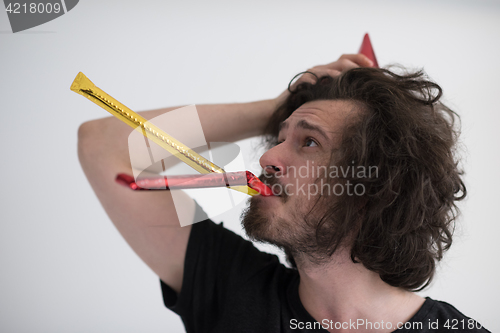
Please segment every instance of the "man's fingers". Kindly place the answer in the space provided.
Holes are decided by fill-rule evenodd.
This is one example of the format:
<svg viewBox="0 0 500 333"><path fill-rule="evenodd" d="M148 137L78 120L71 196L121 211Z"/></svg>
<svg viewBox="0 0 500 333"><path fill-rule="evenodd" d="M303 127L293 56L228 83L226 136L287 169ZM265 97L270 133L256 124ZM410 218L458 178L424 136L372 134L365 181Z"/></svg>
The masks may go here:
<svg viewBox="0 0 500 333"><path fill-rule="evenodd" d="M293 90L298 84L306 82L313 84L315 84L317 80L317 77L310 73L314 73L315 75L319 75L315 72L318 72L314 69L308 69L306 73L302 74L295 82L291 83L293 84L289 87Z"/></svg>
<svg viewBox="0 0 500 333"><path fill-rule="evenodd" d="M336 77L340 75L341 73L341 71L339 70L331 69L327 69L326 71L328 75L332 77Z"/></svg>
<svg viewBox="0 0 500 333"><path fill-rule="evenodd" d="M373 67L373 62L366 56L362 54L343 54L339 59L339 60L344 59L351 61L357 64L358 66L363 67Z"/></svg>
<svg viewBox="0 0 500 333"><path fill-rule="evenodd" d="M364 55L360 54L343 54L338 60L329 64L317 66L309 69L297 78L294 78L289 87L290 91L294 91L299 84L304 83L316 84L318 79L324 76L337 77L343 72L353 68L362 67L373 67L373 62ZM280 96L276 98L277 105L279 105L290 95L287 89Z"/></svg>
<svg viewBox="0 0 500 333"><path fill-rule="evenodd" d="M353 68L360 67L373 67L373 62L364 55L360 54L343 54L337 61L321 66L316 66L311 70L320 70L323 68L331 69L332 70L345 71Z"/></svg>
<svg viewBox="0 0 500 333"><path fill-rule="evenodd" d="M308 73L305 73L297 80L296 84L301 84L299 83L307 82L313 84L315 84L317 80L316 77Z"/></svg>
<svg viewBox="0 0 500 333"><path fill-rule="evenodd" d="M362 67L373 67L373 62L364 55L360 54L344 54L336 61L329 64L320 66L316 66L307 70L308 73L302 74L291 86L291 88L295 88L298 84L306 82L313 84L315 84L318 78L328 75L332 77L335 77L339 75L343 72L353 68Z"/></svg>
<svg viewBox="0 0 500 333"><path fill-rule="evenodd" d="M344 70L356 67L358 67L357 65L351 62L346 61L342 64L342 68L337 65L338 69L332 69L325 66L318 66L308 70L309 73L305 73L300 76L291 86L291 88L295 88L298 84L306 82L313 84L315 84L318 78L325 76L329 76L334 77L339 76L342 72ZM313 74L310 73L315 73Z"/></svg>
<svg viewBox="0 0 500 333"><path fill-rule="evenodd" d="M358 64L349 59L345 58L341 59L340 58L337 62L337 66L335 68L331 68L336 70L345 71L354 68L360 67Z"/></svg>

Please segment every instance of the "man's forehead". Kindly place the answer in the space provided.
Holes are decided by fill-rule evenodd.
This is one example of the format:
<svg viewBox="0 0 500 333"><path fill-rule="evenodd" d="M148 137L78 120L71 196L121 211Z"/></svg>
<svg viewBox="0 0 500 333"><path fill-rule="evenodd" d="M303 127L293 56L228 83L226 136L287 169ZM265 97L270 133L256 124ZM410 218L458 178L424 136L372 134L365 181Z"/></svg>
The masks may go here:
<svg viewBox="0 0 500 333"><path fill-rule="evenodd" d="M280 124L280 128L287 127L292 123L298 123L307 120L307 122L323 127L328 131L338 132L339 126L343 126L347 118L356 114L359 109L358 105L354 102L345 100L319 100L306 103L295 110L290 117Z"/></svg>

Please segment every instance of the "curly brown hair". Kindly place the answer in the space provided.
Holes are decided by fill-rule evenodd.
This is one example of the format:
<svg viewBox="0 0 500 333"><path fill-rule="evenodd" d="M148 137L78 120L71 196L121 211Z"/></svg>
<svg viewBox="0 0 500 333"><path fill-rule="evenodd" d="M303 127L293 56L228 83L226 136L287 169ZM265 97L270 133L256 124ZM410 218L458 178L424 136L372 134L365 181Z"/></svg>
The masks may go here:
<svg viewBox="0 0 500 333"><path fill-rule="evenodd" d="M439 85L429 80L422 71L398 74L387 69L355 68L333 78L328 76L319 78L315 84L301 83L275 112L265 128L266 142L270 147L276 144L280 124L302 105L315 100L347 100L363 106L359 117L345 128L339 150L332 153L332 162L341 167L356 164L367 169L376 166L379 176L361 178L344 175L335 182L349 182L354 185L363 184L365 191L363 196L343 195L335 199L320 196L317 205L322 199L327 205L327 211L316 223L316 240L318 248L331 256L342 242L348 239L352 240L351 259L378 273L383 281L393 286L415 291L421 290L428 286L434 275L436 263L451 246L455 220L459 213L456 202L466 197L466 188L461 178L462 172L458 167L456 148L459 131L456 127L457 114L440 102L442 91ZM290 263L295 266L291 252L285 248Z"/></svg>

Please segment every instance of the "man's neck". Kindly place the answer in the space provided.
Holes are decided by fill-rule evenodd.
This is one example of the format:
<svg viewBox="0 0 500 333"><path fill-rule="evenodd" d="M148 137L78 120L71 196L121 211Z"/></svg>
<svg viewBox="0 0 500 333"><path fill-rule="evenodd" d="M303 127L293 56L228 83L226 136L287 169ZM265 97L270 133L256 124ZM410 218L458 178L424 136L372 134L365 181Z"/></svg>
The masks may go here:
<svg viewBox="0 0 500 333"><path fill-rule="evenodd" d="M398 322L406 322L419 310L425 300L416 294L389 285L382 280L378 274L367 269L361 264L353 263L349 255L344 251L340 250L334 254L331 262L320 266L301 260L297 263L300 276L299 295L303 306L316 321L321 322L325 319L332 323L343 323L358 322L359 318L374 325L372 329L363 330L366 326L360 326L351 331L362 332L391 332L396 330ZM373 328L383 326L384 329L377 330ZM349 328L339 332L350 332ZM388 322L392 324L390 329Z"/></svg>

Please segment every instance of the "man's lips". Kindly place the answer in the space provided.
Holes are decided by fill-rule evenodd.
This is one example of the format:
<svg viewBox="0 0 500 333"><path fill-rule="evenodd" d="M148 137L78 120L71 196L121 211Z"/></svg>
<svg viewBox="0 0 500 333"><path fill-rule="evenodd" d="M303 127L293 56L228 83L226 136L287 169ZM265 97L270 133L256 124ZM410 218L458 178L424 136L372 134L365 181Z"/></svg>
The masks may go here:
<svg viewBox="0 0 500 333"><path fill-rule="evenodd" d="M258 180L270 190L271 196L282 197L286 197L283 192L284 187L280 184L277 178L273 176L266 176L265 174L261 174L258 178Z"/></svg>
<svg viewBox="0 0 500 333"><path fill-rule="evenodd" d="M257 191L263 196L273 196L274 194L270 187L265 184L262 180L250 172L246 170L247 183L249 187Z"/></svg>
<svg viewBox="0 0 500 333"><path fill-rule="evenodd" d="M264 182L266 185L266 186L270 188L273 194L273 196L278 197L284 198L286 196L283 192L283 188L285 188L280 184L276 182L271 184Z"/></svg>

